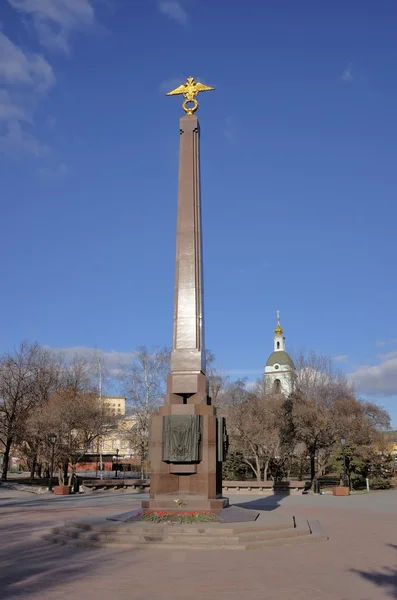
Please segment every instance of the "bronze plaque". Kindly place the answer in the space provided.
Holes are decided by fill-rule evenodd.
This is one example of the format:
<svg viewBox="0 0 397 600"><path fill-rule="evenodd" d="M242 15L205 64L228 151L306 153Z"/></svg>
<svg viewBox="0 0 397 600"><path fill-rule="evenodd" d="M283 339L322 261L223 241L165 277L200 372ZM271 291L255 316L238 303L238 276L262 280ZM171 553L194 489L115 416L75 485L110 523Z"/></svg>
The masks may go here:
<svg viewBox="0 0 397 600"><path fill-rule="evenodd" d="M171 463L187 463L200 461L201 429L201 419L200 415L171 415L163 417L163 461Z"/></svg>

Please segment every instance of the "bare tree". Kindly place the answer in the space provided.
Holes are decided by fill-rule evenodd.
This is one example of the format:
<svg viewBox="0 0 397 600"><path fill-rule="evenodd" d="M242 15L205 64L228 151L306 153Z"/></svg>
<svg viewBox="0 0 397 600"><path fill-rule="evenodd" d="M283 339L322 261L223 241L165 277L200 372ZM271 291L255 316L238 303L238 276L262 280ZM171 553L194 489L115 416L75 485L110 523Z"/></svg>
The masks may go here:
<svg viewBox="0 0 397 600"><path fill-rule="evenodd" d="M134 450L140 457L142 476L144 472L144 465L148 455L150 420L152 416L162 402L166 387L166 381L170 368L170 350L166 348L160 348L156 347L150 352L146 346L141 346L136 350L132 364L123 367L120 374L132 417L130 431L126 434Z"/></svg>
<svg viewBox="0 0 397 600"><path fill-rule="evenodd" d="M136 411L132 420L130 421L125 421L121 425L124 439L128 440L130 448L139 456L140 462L141 479L144 479L145 475L145 464L149 455L149 441L150 417L157 411L154 409L149 413L144 410L140 410Z"/></svg>
<svg viewBox="0 0 397 600"><path fill-rule="evenodd" d="M134 412L137 410L144 410L149 412L154 408L160 405L166 388L166 382L167 376L170 370L170 350L167 348L155 348L150 352L146 346L141 346L136 350L132 363L123 367L120 374L127 399Z"/></svg>
<svg viewBox="0 0 397 600"><path fill-rule="evenodd" d="M76 354L71 361L67 362L64 359L60 376L60 387L68 388L72 388L76 391L89 391L91 392L97 388L92 381L92 372L91 365L87 359Z"/></svg>
<svg viewBox="0 0 397 600"><path fill-rule="evenodd" d="M212 351L207 349L206 352L206 372L209 388L209 396L211 397L212 403L216 406L222 394L226 389L229 382L229 376L216 364L216 360L215 356Z"/></svg>
<svg viewBox="0 0 397 600"><path fill-rule="evenodd" d="M243 378L232 382L229 381L221 390L217 397L217 410L219 415L228 418L228 430L230 434L233 421L232 421L238 413L240 409L247 401L249 393L247 389L247 378Z"/></svg>
<svg viewBox="0 0 397 600"><path fill-rule="evenodd" d="M52 358L50 351L42 348L37 344L22 343L14 352L7 353L0 358L0 439L4 445L4 455L2 473L2 479L6 480L11 447L17 440L22 438L28 421L33 411L37 409L45 403L56 382L58 375L58 371Z"/></svg>
<svg viewBox="0 0 397 600"><path fill-rule="evenodd" d="M281 433L283 410L283 403L277 395L265 394L262 385L258 383L251 391L247 390L246 380L238 380L227 386L218 399L218 406L221 414L226 416L230 441L230 449L241 454L245 463L251 468L257 480L267 480L270 462L276 457L281 458L283 447Z"/></svg>
<svg viewBox="0 0 397 600"><path fill-rule="evenodd" d="M23 428L19 428L15 440L27 459L31 470L31 478L33 478L36 464L49 466L52 448L49 437L54 433L57 437L55 458L60 467L60 482L66 481L69 468L71 468L70 481L75 472L77 463L94 441L110 427L115 424L109 408L98 395L98 391L92 383L91 364L83 358L76 356L69 362L64 361L61 355L55 356L48 350L39 349L31 368L32 378L30 395L36 399L33 409L26 416Z"/></svg>
<svg viewBox="0 0 397 600"><path fill-rule="evenodd" d="M59 469L59 479L61 485L66 484L66 476L70 467L68 486L75 475L78 463L97 437L104 434L106 430L113 425L113 420L108 407L98 396L96 390L88 391L71 385L61 387L51 396L42 415L44 420L45 441L49 438L51 434L55 433L57 437L56 448L56 459ZM48 450L48 446L44 445L44 450Z"/></svg>
<svg viewBox="0 0 397 600"><path fill-rule="evenodd" d="M106 384L108 373L104 352L95 348L93 354L93 359L91 367L94 375L95 380L94 385L98 389L98 393L100 400L103 396L103 394Z"/></svg>
<svg viewBox="0 0 397 600"><path fill-rule="evenodd" d="M32 392L36 399L34 405L34 409L29 412L25 421L24 427L20 428L15 441L19 446L23 453L29 460L31 480L34 478L36 467L40 452L40 447L44 442L43 438L42 411L57 388L59 384L62 371L62 363L59 355L55 355L50 349L42 348L38 348L33 365L33 382Z"/></svg>
<svg viewBox="0 0 397 600"><path fill-rule="evenodd" d="M289 426L296 440L304 444L310 459L311 480L313 488L316 479L322 475L336 445L340 443L342 437L356 443L368 443L380 427L387 425L388 421L388 414L371 403L363 403L358 400L343 374L334 369L331 359L312 352L308 355L300 354L295 360L298 375L296 392L289 399L290 409L288 413Z"/></svg>

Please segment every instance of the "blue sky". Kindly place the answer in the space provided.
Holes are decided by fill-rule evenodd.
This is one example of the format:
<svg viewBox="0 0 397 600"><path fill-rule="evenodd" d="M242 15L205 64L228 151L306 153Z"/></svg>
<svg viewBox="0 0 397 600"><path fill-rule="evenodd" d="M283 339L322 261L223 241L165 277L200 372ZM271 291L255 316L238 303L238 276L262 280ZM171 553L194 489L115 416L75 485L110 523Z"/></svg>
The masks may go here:
<svg viewBox="0 0 397 600"><path fill-rule="evenodd" d="M271 348L276 309L280 309L288 348L305 348L334 357L364 396L376 399L390 411L397 426L396 236L397 42L397 6L396 2L294 0L257 2L229 0L2 0L0 6L0 152L1 252L0 352L27 338L55 348L98 347L109 353L128 353L139 345L170 344L172 321L180 99L163 96L191 74L217 90L202 97L200 105L206 328L207 343L224 369L236 376L259 377Z"/></svg>

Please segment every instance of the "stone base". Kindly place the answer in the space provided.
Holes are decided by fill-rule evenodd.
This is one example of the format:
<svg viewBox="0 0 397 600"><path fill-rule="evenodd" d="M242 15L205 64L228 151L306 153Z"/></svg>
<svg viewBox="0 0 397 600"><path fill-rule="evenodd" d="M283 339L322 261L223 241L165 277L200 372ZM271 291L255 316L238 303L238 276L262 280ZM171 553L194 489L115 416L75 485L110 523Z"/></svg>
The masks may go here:
<svg viewBox="0 0 397 600"><path fill-rule="evenodd" d="M224 497L220 498L209 499L201 496L192 495L180 496L172 494L166 494L162 495L156 495L155 499L151 499L142 501L142 510L162 510L172 512L181 512L185 511L189 512L198 511L207 511L220 512L221 510L229 505L229 499ZM183 504L177 504L175 500L182 500Z"/></svg>

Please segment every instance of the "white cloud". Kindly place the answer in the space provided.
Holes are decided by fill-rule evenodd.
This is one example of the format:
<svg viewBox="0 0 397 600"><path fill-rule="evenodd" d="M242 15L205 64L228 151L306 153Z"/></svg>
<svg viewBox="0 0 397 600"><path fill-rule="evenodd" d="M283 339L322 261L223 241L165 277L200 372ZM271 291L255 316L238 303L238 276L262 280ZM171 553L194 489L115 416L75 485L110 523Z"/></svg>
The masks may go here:
<svg viewBox="0 0 397 600"><path fill-rule="evenodd" d="M160 12L166 15L170 18L176 21L182 25L186 24L188 20L188 14L186 10L183 5L181 0L158 0L157 5Z"/></svg>
<svg viewBox="0 0 397 600"><path fill-rule="evenodd" d="M65 176L68 172L67 166L63 163L59 163L55 168L47 167L42 167L37 170L38 174L43 178L48 179L59 178Z"/></svg>
<svg viewBox="0 0 397 600"><path fill-rule="evenodd" d="M18 121L23 120L30 121L24 109L16 103L13 102L9 93L5 89L0 89L0 121L4 121L7 122L11 120L16 120Z"/></svg>
<svg viewBox="0 0 397 600"><path fill-rule="evenodd" d="M340 77L343 81L348 82L352 82L354 79L352 72L352 65L351 62L343 72Z"/></svg>
<svg viewBox="0 0 397 600"><path fill-rule="evenodd" d="M55 77L51 66L41 55L25 52L11 41L7 36L0 32L0 81L4 84L33 86L36 90L45 91L49 89L55 82Z"/></svg>
<svg viewBox="0 0 397 600"><path fill-rule="evenodd" d="M6 125L6 129L4 133L0 133L0 154L16 156L23 154L29 154L38 157L44 156L50 152L50 149L43 143L33 135L23 130L19 121L10 119Z"/></svg>
<svg viewBox="0 0 397 600"><path fill-rule="evenodd" d="M121 352L113 350L107 352L90 347L80 346L75 347L59 348L52 348L53 351L61 353L65 360L71 360L77 356L85 359L93 364L95 363L95 357L97 353L102 359L107 373L111 376L116 377L123 366L130 364L136 355L134 351L128 352Z"/></svg>
<svg viewBox="0 0 397 600"><path fill-rule="evenodd" d="M33 123L33 115L40 99L55 84L56 80L52 66L42 55L28 51L13 42L0 29L0 87L0 130L0 151L5 154L20 154L27 153L38 156L48 152L48 148L28 131L22 129L23 121ZM23 16L26 22L33 27L41 43L45 46L60 49L68 53L69 47L69 37L73 31L94 23L95 19L93 4L98 0L7 0L8 4ZM61 163L56 169L44 168L40 174L44 176L59 176L66 173L66 166ZM55 116L46 119L46 124L52 128L55 124Z"/></svg>
<svg viewBox="0 0 397 600"><path fill-rule="evenodd" d="M376 341L376 346L379 347L384 347L386 345L386 341L381 340L377 340L379 341Z"/></svg>
<svg viewBox="0 0 397 600"><path fill-rule="evenodd" d="M9 4L15 9L21 13L31 18L32 22L40 41L44 46L59 49L65 52L69 52L69 38L72 31L94 23L95 19L93 6L91 0L8 0Z"/></svg>
<svg viewBox="0 0 397 600"><path fill-rule="evenodd" d="M245 376L262 374L263 372L263 368L253 369L248 368L246 369L235 369L227 370L227 374L235 376Z"/></svg>
<svg viewBox="0 0 397 600"><path fill-rule="evenodd" d="M348 362L348 355L345 355L341 354L343 355L338 355L333 357L334 360L338 362Z"/></svg>
<svg viewBox="0 0 397 600"><path fill-rule="evenodd" d="M31 108L37 98L41 97L55 82L55 77L51 65L40 55L24 51L10 40L4 33L0 32L0 82L6 87L0 88L0 121L2 125L0 132L0 150L1 154L14 155L28 154L38 157L48 152L48 148L32 134L24 130L22 126L23 121L32 123Z"/></svg>
<svg viewBox="0 0 397 600"><path fill-rule="evenodd" d="M388 396L397 395L397 351L384 354L380 356L380 363L377 365L365 365L360 367L354 372L349 375L349 378L357 390L365 394L377 396Z"/></svg>

